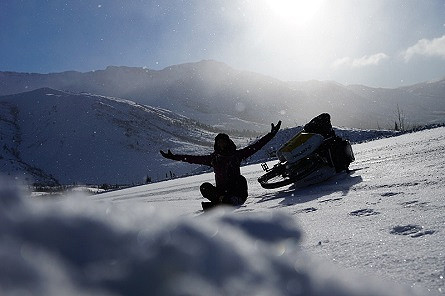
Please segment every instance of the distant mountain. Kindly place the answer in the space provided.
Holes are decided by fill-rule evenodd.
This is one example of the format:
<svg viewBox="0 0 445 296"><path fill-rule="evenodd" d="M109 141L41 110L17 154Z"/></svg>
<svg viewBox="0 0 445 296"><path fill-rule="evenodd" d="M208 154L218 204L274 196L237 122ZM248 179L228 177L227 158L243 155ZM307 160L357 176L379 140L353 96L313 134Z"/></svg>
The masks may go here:
<svg viewBox="0 0 445 296"><path fill-rule="evenodd" d="M381 126L385 126L389 117L394 122L398 108L407 122L408 128L418 125L445 123L445 79L440 81L430 82L426 82L406 87L402 87L394 89L377 88L373 88L362 86L348 86L347 89L361 97L366 99L367 104L365 106L370 114L379 122Z"/></svg>
<svg viewBox="0 0 445 296"><path fill-rule="evenodd" d="M167 109L197 120L201 122L229 130L233 129L242 130L266 130L275 117L267 116L274 111L269 108L261 108L254 91L254 86L249 87L247 82L252 83L251 78L247 79L243 78L243 73L232 69L221 63L210 61L204 61L199 63L178 65L169 67L163 70L157 71L140 68L120 67L110 67L106 69L85 73L69 72L46 74L0 72L0 95L13 94L44 87L82 93L87 93L124 98L143 104ZM268 81L258 83L258 85L268 84ZM273 117L264 121L263 117ZM274 90L273 94L279 93Z"/></svg>
<svg viewBox="0 0 445 296"><path fill-rule="evenodd" d="M145 106L130 101L102 96L70 93L47 88L43 88L29 92L0 97L0 172L35 183L52 184L122 184L143 183L149 178L155 181L168 177L192 172L195 167L184 163L174 163L162 158L159 153L159 149L171 149L175 152L186 153L208 153L212 151L216 130L185 117L164 109ZM248 140L234 137L235 141L243 144Z"/></svg>
<svg viewBox="0 0 445 296"><path fill-rule="evenodd" d="M266 76L254 73L236 70L223 63L210 60L171 66L159 71L141 68L121 67L108 67L107 69L84 73L76 72L69 72L45 74L0 72L0 95L14 94L45 87L75 92L125 98L141 104L167 109L206 124L227 129L266 131L272 122L282 119L285 127L305 123L314 116L326 111L332 114L334 125L361 128L389 128L394 126L397 109L402 111L408 125L420 125L434 123L443 123L445 119L445 80L392 89L374 88L356 85L348 86L328 81L285 82Z"/></svg>

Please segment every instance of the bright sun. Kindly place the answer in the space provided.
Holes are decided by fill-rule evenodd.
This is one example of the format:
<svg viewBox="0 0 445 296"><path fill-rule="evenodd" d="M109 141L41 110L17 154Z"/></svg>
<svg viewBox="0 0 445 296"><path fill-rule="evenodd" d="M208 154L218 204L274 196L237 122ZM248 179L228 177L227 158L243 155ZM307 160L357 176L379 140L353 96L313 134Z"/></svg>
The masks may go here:
<svg viewBox="0 0 445 296"><path fill-rule="evenodd" d="M319 9L322 5L323 0L264 0L269 10L269 12L281 21L288 23L292 25L304 25L313 19Z"/></svg>

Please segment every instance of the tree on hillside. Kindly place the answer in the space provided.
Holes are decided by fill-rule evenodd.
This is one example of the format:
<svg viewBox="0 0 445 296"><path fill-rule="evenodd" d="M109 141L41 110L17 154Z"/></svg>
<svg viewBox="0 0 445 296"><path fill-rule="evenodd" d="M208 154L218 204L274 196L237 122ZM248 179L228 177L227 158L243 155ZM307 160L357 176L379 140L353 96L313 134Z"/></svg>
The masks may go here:
<svg viewBox="0 0 445 296"><path fill-rule="evenodd" d="M395 112L396 117L394 129L397 131L405 131L406 129L406 118L404 113L403 110L402 111L397 103L397 105L396 114Z"/></svg>

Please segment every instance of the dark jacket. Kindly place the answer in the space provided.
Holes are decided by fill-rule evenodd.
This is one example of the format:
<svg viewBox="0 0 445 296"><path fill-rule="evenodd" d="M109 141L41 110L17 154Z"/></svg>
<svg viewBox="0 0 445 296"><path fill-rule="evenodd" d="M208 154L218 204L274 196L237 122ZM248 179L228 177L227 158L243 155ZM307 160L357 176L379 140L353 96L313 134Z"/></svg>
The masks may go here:
<svg viewBox="0 0 445 296"><path fill-rule="evenodd" d="M241 149L237 149L234 143L230 140L231 143L228 151L219 151L215 144L215 151L208 155L184 155L172 154L168 157L174 160L188 162L188 163L204 165L213 167L215 176L216 187L220 190L224 190L237 182L237 180L240 175L240 166L242 161L252 155L259 150L275 136L275 133L270 132L251 145Z"/></svg>

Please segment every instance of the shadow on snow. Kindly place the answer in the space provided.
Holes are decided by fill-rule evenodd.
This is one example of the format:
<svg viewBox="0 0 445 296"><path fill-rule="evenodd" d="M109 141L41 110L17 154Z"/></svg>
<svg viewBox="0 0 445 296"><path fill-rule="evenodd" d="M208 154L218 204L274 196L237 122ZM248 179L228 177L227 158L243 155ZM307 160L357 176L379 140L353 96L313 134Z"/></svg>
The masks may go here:
<svg viewBox="0 0 445 296"><path fill-rule="evenodd" d="M283 206L287 206L305 203L336 192L342 192L342 196L346 196L354 185L361 183L363 179L360 175L356 176L353 176L357 169L348 173L344 172L340 173L329 179L323 182L303 187L297 187L293 185L279 189L275 189L276 191L265 194L256 202L259 203L266 202L271 200L280 199L284 199L279 204Z"/></svg>

